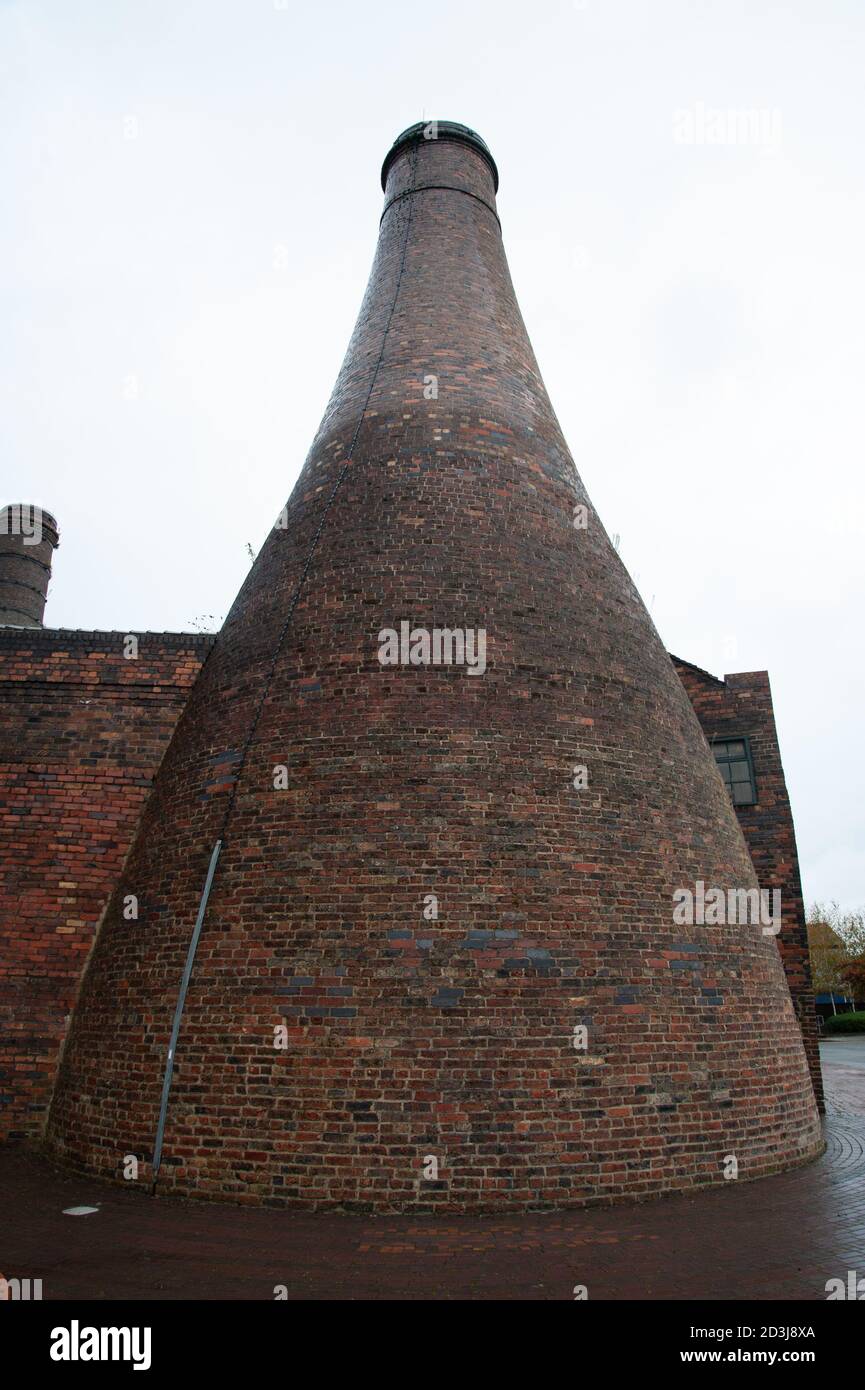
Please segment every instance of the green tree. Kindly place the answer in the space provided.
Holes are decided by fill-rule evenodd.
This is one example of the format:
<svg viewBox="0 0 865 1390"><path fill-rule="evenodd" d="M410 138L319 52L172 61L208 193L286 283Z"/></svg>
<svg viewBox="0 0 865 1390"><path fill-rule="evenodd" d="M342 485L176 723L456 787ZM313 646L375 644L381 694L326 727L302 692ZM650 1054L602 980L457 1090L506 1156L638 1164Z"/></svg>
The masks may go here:
<svg viewBox="0 0 865 1390"><path fill-rule="evenodd" d="M850 999L861 998L865 995L865 981L860 966L865 957L865 911L842 912L837 903L828 904L812 903L807 915L808 942L815 993L841 994Z"/></svg>

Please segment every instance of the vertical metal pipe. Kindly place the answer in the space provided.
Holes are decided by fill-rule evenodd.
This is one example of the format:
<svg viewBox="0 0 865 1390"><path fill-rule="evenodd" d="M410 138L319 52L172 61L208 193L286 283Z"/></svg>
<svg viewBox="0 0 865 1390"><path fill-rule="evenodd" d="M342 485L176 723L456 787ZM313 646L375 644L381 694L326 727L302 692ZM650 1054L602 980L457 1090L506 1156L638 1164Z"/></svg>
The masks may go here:
<svg viewBox="0 0 865 1390"><path fill-rule="evenodd" d="M151 1193L155 1191L161 1160L164 1131L172 1079L175 1053L186 996L202 925L222 844L222 839L216 841L212 853L193 931L189 946L174 1016L166 1061L158 1122L153 1154Z"/></svg>

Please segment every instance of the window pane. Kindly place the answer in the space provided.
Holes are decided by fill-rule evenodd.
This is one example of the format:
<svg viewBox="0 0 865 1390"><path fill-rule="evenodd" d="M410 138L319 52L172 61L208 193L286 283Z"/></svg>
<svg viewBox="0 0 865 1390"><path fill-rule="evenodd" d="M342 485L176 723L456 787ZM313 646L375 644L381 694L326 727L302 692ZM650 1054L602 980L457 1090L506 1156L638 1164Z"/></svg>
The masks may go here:
<svg viewBox="0 0 865 1390"><path fill-rule="evenodd" d="M747 740L743 738L730 738L712 742L711 747L723 780L735 805L755 805L757 800L752 769L749 760Z"/></svg>

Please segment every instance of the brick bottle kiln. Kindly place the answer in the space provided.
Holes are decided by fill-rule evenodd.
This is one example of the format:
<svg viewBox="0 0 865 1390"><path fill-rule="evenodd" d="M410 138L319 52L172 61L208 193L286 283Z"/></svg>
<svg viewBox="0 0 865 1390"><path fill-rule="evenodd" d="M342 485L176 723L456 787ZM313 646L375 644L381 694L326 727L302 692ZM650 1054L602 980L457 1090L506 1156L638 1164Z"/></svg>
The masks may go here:
<svg viewBox="0 0 865 1390"><path fill-rule="evenodd" d="M822 1143L805 1053L775 939L754 925L675 926L672 894L682 886L754 887L757 881L738 823L685 691L636 590L591 507L549 403L511 285L495 206L498 172L485 142L462 125L408 129L390 149L381 175L386 198L372 274L343 366L299 481L242 588L185 706L98 935L66 1043L46 1135L53 1150L81 1168L118 1178L130 1153L151 1179L167 1045L196 917L202 926L177 1042L157 1190L309 1206L470 1209L579 1204L722 1182L728 1154L748 1178L812 1157ZM486 667L424 662L423 632L486 633ZM418 663L382 664L383 634L408 622ZM205 911L202 888L216 863Z"/></svg>

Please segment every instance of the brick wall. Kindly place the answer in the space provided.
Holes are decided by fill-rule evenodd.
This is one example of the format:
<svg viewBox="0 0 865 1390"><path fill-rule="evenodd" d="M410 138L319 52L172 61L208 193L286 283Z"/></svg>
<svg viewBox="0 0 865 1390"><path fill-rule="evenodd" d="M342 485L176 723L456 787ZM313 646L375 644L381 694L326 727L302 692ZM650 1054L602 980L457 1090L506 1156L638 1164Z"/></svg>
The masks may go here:
<svg viewBox="0 0 865 1390"><path fill-rule="evenodd" d="M747 735L750 741L756 787L757 803L735 807L762 888L781 890L782 926L778 943L803 1037L818 1105L823 1110L823 1093L804 909L793 818L785 780L774 717L768 672L730 674L720 681L699 668L673 656L674 663L709 741Z"/></svg>
<svg viewBox="0 0 865 1390"><path fill-rule="evenodd" d="M4 798L0 829L0 895L4 940L0 972L0 1137L20 1138L39 1130L69 1012L99 917L124 859L149 785L212 638L185 634L140 634L138 660L122 657L124 633L0 630L0 786ZM816 1093L822 1109L822 1086L795 837L766 672L727 676L723 682L677 657L672 658L708 739L746 734L750 737L759 802L737 810L762 885L782 889L783 925L779 945L802 1029Z"/></svg>
<svg viewBox="0 0 865 1390"><path fill-rule="evenodd" d="M212 643L208 635L138 633L139 658L124 659L121 633L0 628L0 933L0 1138L22 1138L39 1130L53 1081L66 1021L103 906L122 866L143 802L192 683Z"/></svg>

